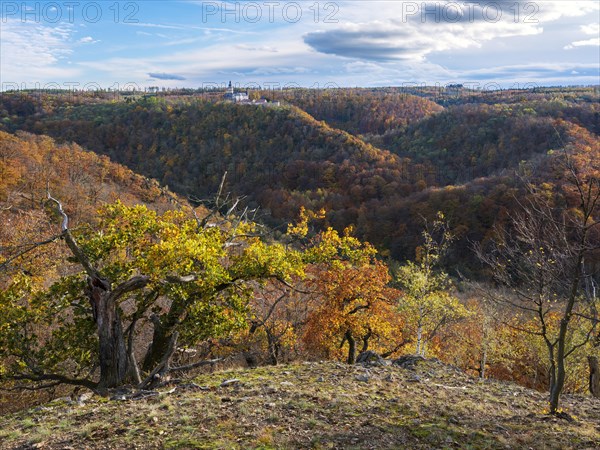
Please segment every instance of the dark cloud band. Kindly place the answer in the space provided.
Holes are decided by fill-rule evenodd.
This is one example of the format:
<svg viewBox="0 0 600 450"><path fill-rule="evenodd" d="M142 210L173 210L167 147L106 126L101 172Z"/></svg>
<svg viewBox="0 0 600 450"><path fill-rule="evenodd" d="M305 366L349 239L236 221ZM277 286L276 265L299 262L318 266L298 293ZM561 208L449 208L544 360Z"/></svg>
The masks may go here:
<svg viewBox="0 0 600 450"><path fill-rule="evenodd" d="M174 74L162 73L147 73L150 78L162 80L185 80L186 78L179 75Z"/></svg>

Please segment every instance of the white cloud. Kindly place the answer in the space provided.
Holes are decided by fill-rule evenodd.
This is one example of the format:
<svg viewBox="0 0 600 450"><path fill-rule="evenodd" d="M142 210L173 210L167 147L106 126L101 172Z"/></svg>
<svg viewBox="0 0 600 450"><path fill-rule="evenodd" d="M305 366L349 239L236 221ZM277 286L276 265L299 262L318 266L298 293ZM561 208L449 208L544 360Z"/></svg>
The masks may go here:
<svg viewBox="0 0 600 450"><path fill-rule="evenodd" d="M0 70L3 82L30 83L58 82L64 80L74 81L79 71L72 68L68 68L61 64L66 59L72 55L72 41L73 27L67 23L52 27L33 22L28 22L10 19L6 19L2 24L2 38L0 42Z"/></svg>
<svg viewBox="0 0 600 450"><path fill-rule="evenodd" d="M583 33L587 35L596 35L596 36L600 34L600 23L592 23L594 24L585 25L581 25L580 28Z"/></svg>
<svg viewBox="0 0 600 450"><path fill-rule="evenodd" d="M78 40L79 43L85 43L83 44L90 43L96 43L100 42L99 40L95 40L94 38L90 36L86 36Z"/></svg>
<svg viewBox="0 0 600 450"><path fill-rule="evenodd" d="M300 34L290 34L288 28L267 34L264 39L260 36L252 39L235 39L231 34L229 39L199 46L195 48L176 48L168 52L127 58L106 58L93 61L79 62L80 66L117 82L128 80L145 80L148 73L176 73L186 78L186 85L196 86L206 83L245 77L245 80L254 81L258 79L268 78L283 82L288 80L302 82L301 76L313 71L312 77L317 78L314 68L324 67L327 56L310 51L300 38ZM164 85L175 84L171 81L162 81Z"/></svg>
<svg viewBox="0 0 600 450"><path fill-rule="evenodd" d="M277 48L270 46L262 45L264 46L253 46L246 44L237 44L239 45L235 45L235 47L242 50L253 51L269 52L276 53L278 52Z"/></svg>
<svg viewBox="0 0 600 450"><path fill-rule="evenodd" d="M169 25L152 23L132 22L125 22L125 24L129 26L141 27L154 28L165 29L169 29L180 30L185 28L183 26L175 25Z"/></svg>
<svg viewBox="0 0 600 450"><path fill-rule="evenodd" d="M595 37L589 39L574 41L564 47L565 50L570 50L579 47L596 46L600 46L600 37ZM580 31L585 35L600 36L600 23L593 23L589 24L580 26Z"/></svg>
<svg viewBox="0 0 600 450"><path fill-rule="evenodd" d="M540 34L543 30L535 24L523 24L506 20L493 23L482 21L454 23L406 21L402 19L390 19L383 21L378 20L362 23L346 23L332 30L311 32L304 35L304 41L316 51L351 58L378 61L407 60L422 61L429 53L476 47L481 47L483 42L499 38Z"/></svg>
<svg viewBox="0 0 600 450"><path fill-rule="evenodd" d="M527 0L522 2L524 11L526 7L531 11L536 10L534 17L538 18L542 22L546 22L555 21L564 17L580 17L596 11L600 11L600 3L594 0L572 0L568 1L562 0L550 0L542 2L531 2ZM533 10L531 6L527 7L527 3L533 5Z"/></svg>
<svg viewBox="0 0 600 450"><path fill-rule="evenodd" d="M306 67L261 67L261 68L250 71L245 74L250 76L255 75L279 75L302 74L307 74L312 72L312 70Z"/></svg>
<svg viewBox="0 0 600 450"><path fill-rule="evenodd" d="M161 29L180 30L197 30L208 31L225 32L235 34L256 34L256 33L247 31L243 31L230 28L216 27L186 26L188 25L168 25L152 23L125 23L125 25L138 27L155 28Z"/></svg>
<svg viewBox="0 0 600 450"><path fill-rule="evenodd" d="M569 50L577 47L596 46L600 46L600 37L596 37L598 38L593 38L585 40L575 41L568 45L564 47L564 49Z"/></svg>
<svg viewBox="0 0 600 450"><path fill-rule="evenodd" d="M59 78L79 81L81 77L92 78L107 85L126 82L147 83L149 74L158 74L163 86L192 86L232 79L241 82L293 82L306 86L333 81L340 85L396 85L405 82L466 82L470 80L509 80L527 77L532 80L587 80L599 64L594 52L598 42L599 27L594 12L599 10L599 1L534 2L514 0L476 1L461 4L472 5L473 12L450 20L436 20L451 17L454 1L437 0L409 1L339 1L334 2L339 9L333 17L336 22L326 22L325 2L318 2L321 14L319 20L313 20L313 2L302 3L303 19L297 23L284 22L279 12L273 25L265 19L257 24L217 20L204 24L193 10L185 17L158 2L152 4L158 18L139 23L89 24L86 31L79 22L71 26L15 23L2 25L2 80L12 78L16 81ZM563 62L567 60L593 64L585 70L573 63L555 70L540 65L528 67L525 63ZM95 55L83 51L83 44L90 44L101 38L104 45L94 45ZM427 3L428 15L406 13ZM579 48L577 54L560 51L567 43L570 48ZM496 7L502 13L498 20L492 20ZM119 26L124 34L107 32ZM487 13L480 6L489 5Z"/></svg>
<svg viewBox="0 0 600 450"><path fill-rule="evenodd" d="M382 66L371 62L358 61L354 61L349 63L344 64L345 70L349 73L362 73L366 71L373 72L380 72L383 70Z"/></svg>

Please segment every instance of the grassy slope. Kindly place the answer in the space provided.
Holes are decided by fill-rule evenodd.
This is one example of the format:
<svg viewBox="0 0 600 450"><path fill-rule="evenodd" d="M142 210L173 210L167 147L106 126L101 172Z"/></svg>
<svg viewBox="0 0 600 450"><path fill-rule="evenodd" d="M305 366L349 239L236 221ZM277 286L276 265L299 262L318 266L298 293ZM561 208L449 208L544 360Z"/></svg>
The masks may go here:
<svg viewBox="0 0 600 450"><path fill-rule="evenodd" d="M139 399L112 400L96 397L78 402L56 401L45 406L0 418L0 440L3 448L225 448L355 448L359 449L416 448L600 448L600 400L565 396L563 404L574 420L544 415L546 395L514 385L492 381L482 383L436 361L428 361L413 368L348 366L333 362L225 371L200 376L193 384L162 388L160 394ZM237 377L240 382L223 387L221 381ZM356 379L367 374L368 382Z"/></svg>

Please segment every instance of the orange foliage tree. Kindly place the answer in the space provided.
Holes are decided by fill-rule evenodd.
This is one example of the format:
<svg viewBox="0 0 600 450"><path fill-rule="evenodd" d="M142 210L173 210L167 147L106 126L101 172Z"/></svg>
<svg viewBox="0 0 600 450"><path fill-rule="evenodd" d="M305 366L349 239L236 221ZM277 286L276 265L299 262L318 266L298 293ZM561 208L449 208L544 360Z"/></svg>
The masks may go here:
<svg viewBox="0 0 600 450"><path fill-rule="evenodd" d="M345 347L349 365L355 362L358 349L357 340L362 344L361 351L366 351L373 342L377 350L383 350L399 340L398 332L400 318L395 309L394 304L399 294L397 290L389 287L390 275L386 265L375 259L376 250L369 243L362 243L351 235L351 229L346 229L342 236L330 228L316 237L307 253L312 262L307 271L317 304L315 310L309 315L304 335L304 341L310 349L327 356L340 356Z"/></svg>

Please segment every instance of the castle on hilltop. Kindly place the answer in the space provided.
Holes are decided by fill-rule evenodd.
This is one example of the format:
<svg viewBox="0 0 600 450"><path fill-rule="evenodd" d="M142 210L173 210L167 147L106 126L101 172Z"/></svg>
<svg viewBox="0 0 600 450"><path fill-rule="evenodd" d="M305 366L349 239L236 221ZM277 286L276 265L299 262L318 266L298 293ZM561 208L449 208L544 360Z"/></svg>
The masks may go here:
<svg viewBox="0 0 600 450"><path fill-rule="evenodd" d="M234 92L234 89L231 81L230 80L228 87L228 89L225 95L224 94L224 99L227 100L231 101L235 103L241 103L250 102L248 92L243 93L241 92Z"/></svg>
<svg viewBox="0 0 600 450"><path fill-rule="evenodd" d="M265 98L251 100L247 91L245 92L235 92L231 81L230 81L226 92L224 95L224 100L232 102L237 104L248 105L278 106L280 106L280 101L270 102Z"/></svg>

